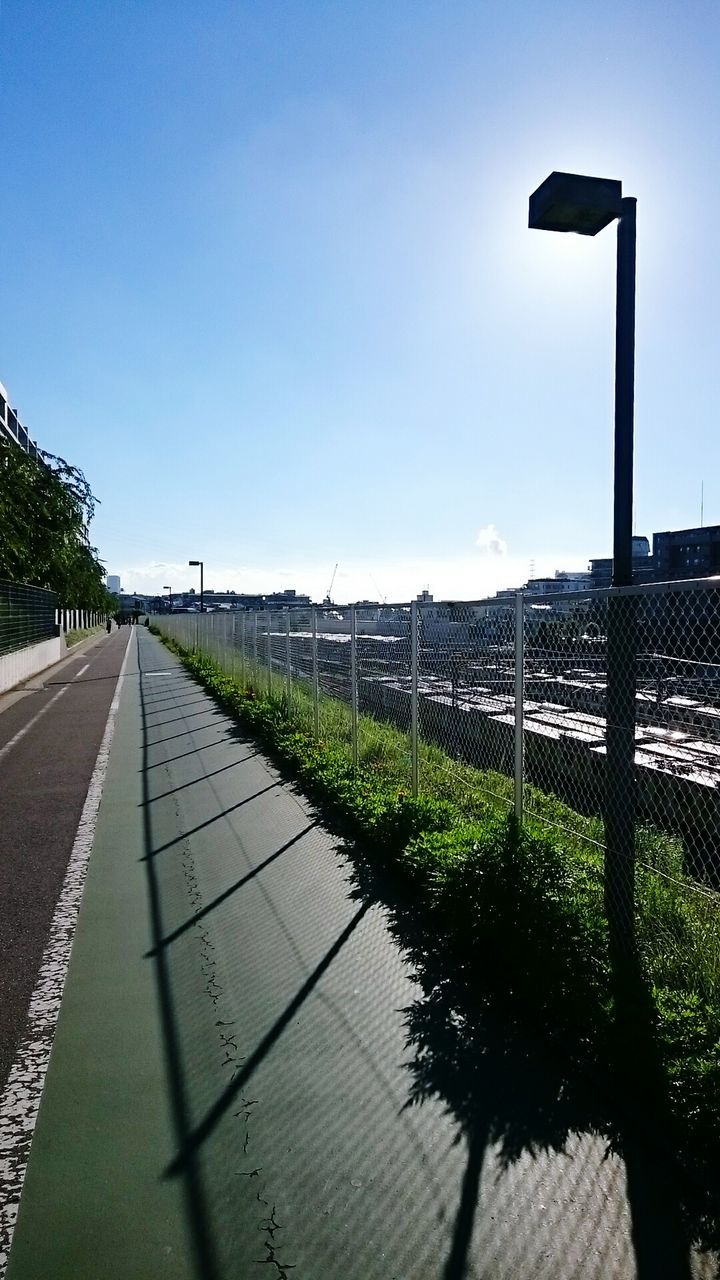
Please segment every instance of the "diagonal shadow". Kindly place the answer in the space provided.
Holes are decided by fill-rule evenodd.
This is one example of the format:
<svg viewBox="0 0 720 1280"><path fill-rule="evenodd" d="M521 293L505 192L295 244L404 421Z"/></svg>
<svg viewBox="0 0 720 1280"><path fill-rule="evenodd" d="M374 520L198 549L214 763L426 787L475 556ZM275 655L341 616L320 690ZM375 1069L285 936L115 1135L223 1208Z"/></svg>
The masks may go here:
<svg viewBox="0 0 720 1280"><path fill-rule="evenodd" d="M164 677L161 685L152 687L157 688L157 692L152 692L147 700L148 708L160 698L167 696L174 690L181 688L188 683L187 675L179 665L178 667L170 667L143 672L146 679L154 675L160 675Z"/></svg>
<svg viewBox="0 0 720 1280"><path fill-rule="evenodd" d="M218 739L214 742L202 745L190 751L181 753L174 757L170 757L147 765L147 771L166 765L191 756L196 756L200 752L225 743L232 737L237 735L226 734L223 738ZM261 753L258 751L253 751L242 759L249 759ZM238 737L235 739L242 744L247 741Z"/></svg>
<svg viewBox="0 0 720 1280"><path fill-rule="evenodd" d="M185 705L197 704L208 701L207 695L200 691L201 696L190 696L198 694L197 688L191 685L186 676L185 679L167 687L170 682L166 682L161 695L147 698L147 705L148 715L154 715L158 712L158 708L170 709L177 704L178 698L183 697Z"/></svg>
<svg viewBox="0 0 720 1280"><path fill-rule="evenodd" d="M77 678L47 680L37 689L55 687L66 684L74 684L77 688L92 683L111 681L117 681L117 674L86 677L84 676Z"/></svg>
<svg viewBox="0 0 720 1280"><path fill-rule="evenodd" d="M176 682L164 681L162 694L147 696L146 701L146 707L148 716L156 714L159 708L169 709L177 703L178 698L188 696L187 680L179 680ZM191 700L198 702L202 699L196 698Z"/></svg>
<svg viewBox="0 0 720 1280"><path fill-rule="evenodd" d="M185 722L189 719L210 713L216 714L216 708L209 704L197 711L185 713L167 720L159 720L152 723L149 727L152 730L156 730L170 724L180 722Z"/></svg>
<svg viewBox="0 0 720 1280"><path fill-rule="evenodd" d="M174 839L154 848L144 856L142 860L150 860L166 850L175 846L192 835L212 825L229 814L234 812L254 800L279 786L280 782L273 782L250 796L245 798L236 804L182 833Z"/></svg>
<svg viewBox="0 0 720 1280"><path fill-rule="evenodd" d="M252 1076L279 1039L287 1026L356 929L373 904L370 900L362 904L322 959L250 1056L243 1067L226 1087L200 1123L186 1136L176 1156L164 1171L165 1177L174 1177L183 1172L188 1161L194 1159L198 1150L207 1137L211 1134L239 1092Z"/></svg>
<svg viewBox="0 0 720 1280"><path fill-rule="evenodd" d="M182 737L185 737L193 733L201 732L205 728L210 729L216 727L212 724L205 726L199 726L186 730L181 733L175 734L168 737L162 737L153 741L147 741L148 748L159 746ZM148 726L149 730L159 726Z"/></svg>
<svg viewBox="0 0 720 1280"><path fill-rule="evenodd" d="M149 803L153 803L176 793L187 789L211 778L235 768L244 763L249 757L242 757L242 758L209 773L204 773L199 777L177 786L166 791L150 797Z"/></svg>
<svg viewBox="0 0 720 1280"><path fill-rule="evenodd" d="M309 824L244 876L237 881L211 902L199 910L153 948L145 956L150 957L156 953L157 947L165 947L169 945L181 936L195 924L209 914L272 863L316 827L318 823L314 822Z"/></svg>
<svg viewBox="0 0 720 1280"><path fill-rule="evenodd" d="M187 692L183 686L179 686L169 698L158 699L153 707L149 709L148 728L152 728L154 724L154 717L188 707L199 707L206 704L207 698L187 698Z"/></svg>
<svg viewBox="0 0 720 1280"><path fill-rule="evenodd" d="M505 945L495 954L482 939L475 955L448 948L448 922L423 907L402 878L383 875L356 850L345 848L355 865L355 895L363 904L348 929L355 929L359 916L378 900L388 906L391 931L414 968L421 996L405 1011L412 1104L438 1097L456 1122L467 1144L467 1160L443 1280L459 1280L471 1274L473 1231L482 1209L481 1174L491 1144L498 1146L500 1167L505 1170L527 1153L564 1152L572 1135L598 1135L612 1143L625 1159L638 1280L687 1280L689 1273L687 1241L678 1210L676 1186L651 1167L655 1159L646 1142L621 1113L618 1097L623 1091L613 1079L606 1088L594 1077L598 1045L584 1043L585 1027L573 1024L574 1011L559 1036L552 1036L541 1011L529 1034L517 1016L512 983L517 976ZM346 939L341 935L239 1072L196 1127L179 1137L177 1154L165 1171L165 1176L185 1175L186 1163L199 1159L201 1146L215 1129L236 1095L261 1064ZM572 1255L573 1216L561 1202L548 1212L549 1238L558 1257L558 1280L570 1280L562 1262ZM577 967L580 985L586 981L575 938L560 938L558 973ZM592 1222L599 1241L607 1230L602 1191L591 1202ZM522 1243L529 1264L517 1274L529 1274L531 1239ZM505 928L512 937L512 902ZM172 937L154 943L161 950ZM607 1278L618 1274L610 1264ZM557 999L565 999L562 985Z"/></svg>
<svg viewBox="0 0 720 1280"><path fill-rule="evenodd" d="M422 995L404 1011L411 1083L409 1106L439 1098L467 1141L467 1163L443 1280L459 1280L468 1275L474 1224L479 1209L480 1181L486 1151L492 1143L500 1169L505 1171L525 1153L565 1153L572 1135L600 1137L624 1158L637 1280L691 1280L689 1234L681 1209L682 1193L671 1148L663 1150L639 1116L668 1114L646 1102L657 1069L649 1026L641 1026L642 992L624 1012L609 1077L599 1078L599 1064L609 1062L606 1050L588 1037L582 1010L569 1003L571 991L592 990L592 976L573 936L550 935L557 954L554 969L545 964L542 944L533 961L547 982L560 983L548 1006L565 1019L558 1034L541 1010L534 1021L516 1007L514 987L523 977L502 937L512 938L516 905L510 897L490 946L483 937L490 919L480 922L471 950L447 944L454 927L434 905L421 905L401 876L380 871L358 848L345 850L351 857L355 899L383 903L391 932L411 964ZM570 1277L561 1267L563 1252L570 1249L574 1222L560 1205L553 1220L549 1218L549 1240L558 1251L560 1277ZM607 1233L605 1199L601 1191L588 1202L598 1241ZM482 911L477 890L468 885L467 910L470 916ZM533 1241L522 1242L529 1267ZM582 1164L573 1175L582 1184Z"/></svg>
<svg viewBox="0 0 720 1280"><path fill-rule="evenodd" d="M182 1150L185 1146L191 1129L191 1115L183 1068L179 1031L170 975L165 952L161 947L154 956L156 980L175 1139ZM199 1161L191 1151L183 1165L183 1188L197 1280L220 1280L220 1271L216 1249L211 1232L208 1202ZM146 858L147 876L152 938L156 948L164 933L160 887L152 858ZM146 850L152 850L152 833L148 794L147 772L143 768L143 833ZM143 683L142 678L139 682L143 735L143 763L147 755L147 734ZM137 661L142 675L142 644L137 642Z"/></svg>

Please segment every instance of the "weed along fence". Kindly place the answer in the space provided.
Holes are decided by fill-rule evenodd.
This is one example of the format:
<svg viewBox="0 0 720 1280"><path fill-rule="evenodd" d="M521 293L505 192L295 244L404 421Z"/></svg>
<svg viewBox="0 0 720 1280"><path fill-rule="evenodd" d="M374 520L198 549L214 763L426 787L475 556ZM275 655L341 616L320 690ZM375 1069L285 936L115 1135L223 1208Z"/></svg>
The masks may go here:
<svg viewBox="0 0 720 1280"><path fill-rule="evenodd" d="M424 602L377 607L320 608L156 616L153 623L185 648L204 653L241 685L268 695L322 740L342 746L354 763L371 768L408 793L451 799L466 820L494 806L605 856L607 832L614 841L616 890L627 897L638 869L674 880L716 910L720 883L720 584L714 579L637 588L449 603ZM609 786L608 747L617 774ZM631 786L623 783L622 750Z"/></svg>

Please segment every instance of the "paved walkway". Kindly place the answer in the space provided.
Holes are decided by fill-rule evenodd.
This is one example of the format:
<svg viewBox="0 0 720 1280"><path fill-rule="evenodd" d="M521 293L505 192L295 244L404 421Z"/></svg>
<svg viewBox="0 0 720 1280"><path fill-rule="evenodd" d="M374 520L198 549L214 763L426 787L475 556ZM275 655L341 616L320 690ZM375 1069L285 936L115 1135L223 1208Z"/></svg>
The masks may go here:
<svg viewBox="0 0 720 1280"><path fill-rule="evenodd" d="M23 1033L30 996L33 991L107 719L108 711L129 636L128 627L108 638L105 633L86 642L53 668L29 681L22 691L0 696L0 937L2 941L2 961L0 965L0 1095Z"/></svg>
<svg viewBox="0 0 720 1280"><path fill-rule="evenodd" d="M521 1141L512 1161L503 1162L487 1128L465 1120L446 1094L408 1107L411 1089L427 1072L433 1039L419 1034L433 1008L389 931L384 907L350 889L358 877L307 804L233 727L158 641L139 628L132 642L90 868L9 1265L8 1280L226 1280L267 1275L286 1280L492 1280L651 1277L636 1267L623 1167L593 1137L572 1138L566 1154L535 1154ZM405 1011L411 1006L414 1037L408 1044Z"/></svg>

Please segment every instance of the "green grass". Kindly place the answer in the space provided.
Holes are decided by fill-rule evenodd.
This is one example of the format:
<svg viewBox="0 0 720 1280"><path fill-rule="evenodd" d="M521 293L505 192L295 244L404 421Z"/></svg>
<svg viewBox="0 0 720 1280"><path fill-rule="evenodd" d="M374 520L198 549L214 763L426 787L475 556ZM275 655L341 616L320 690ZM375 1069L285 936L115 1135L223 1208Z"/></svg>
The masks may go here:
<svg viewBox="0 0 720 1280"><path fill-rule="evenodd" d="M577 1075L604 1080L619 1070L649 1128L667 1134L687 1182L684 1212L692 1238L707 1247L720 1245L720 1207L709 1190L720 1164L720 914L718 896L695 885L685 873L681 841L645 827L637 833L636 931L643 992L632 991L628 1018L628 995L612 972L603 897L602 823L535 789L521 830L511 814L512 781L500 774L478 770L425 742L420 746L421 797L411 796L408 735L364 714L358 724L358 769L352 766L349 707L331 698L321 697L317 737L311 693L295 684L288 703L283 680L275 676L268 696L267 670L246 663L234 680L203 654L191 654L166 639L190 670L218 700L318 802L329 825L361 842L377 863L395 870L426 915L433 946L440 938L448 973L461 972L477 1004L550 1044ZM610 1117L598 1126L618 1142Z"/></svg>
<svg viewBox="0 0 720 1280"><path fill-rule="evenodd" d="M65 636L67 648L73 647L83 640L104 630L104 624L100 624L94 627L83 629L74 629L67 632Z"/></svg>

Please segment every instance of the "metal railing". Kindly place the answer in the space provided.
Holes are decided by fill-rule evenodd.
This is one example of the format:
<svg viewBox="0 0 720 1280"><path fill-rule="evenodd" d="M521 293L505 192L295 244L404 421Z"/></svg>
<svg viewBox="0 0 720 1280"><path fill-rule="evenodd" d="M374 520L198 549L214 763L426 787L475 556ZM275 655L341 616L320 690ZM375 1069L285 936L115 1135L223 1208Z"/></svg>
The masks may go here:
<svg viewBox="0 0 720 1280"><path fill-rule="evenodd" d="M5 654L19 650L52 638L58 634L56 621L57 597L53 592L30 585L0 581L0 654Z"/></svg>
<svg viewBox="0 0 720 1280"><path fill-rule="evenodd" d="M543 826L588 854L588 867L602 873L608 832L614 833L616 862L612 871L605 865L606 905L630 928L636 876L650 876L708 900L708 945L716 945L720 878L720 578L628 588L446 603L420 601L379 607L314 608L156 616L155 625L187 648L204 652L241 684L283 702L309 731L345 752L352 762L378 771L387 783L412 793L449 798L469 821L496 809Z"/></svg>

